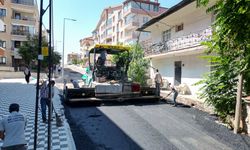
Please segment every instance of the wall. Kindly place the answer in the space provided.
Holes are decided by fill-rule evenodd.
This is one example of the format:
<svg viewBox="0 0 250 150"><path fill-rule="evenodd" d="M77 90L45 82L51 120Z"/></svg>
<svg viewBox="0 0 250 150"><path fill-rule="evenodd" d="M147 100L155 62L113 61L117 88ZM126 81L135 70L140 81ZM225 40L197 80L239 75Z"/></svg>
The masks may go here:
<svg viewBox="0 0 250 150"><path fill-rule="evenodd" d="M201 9L196 8L193 3L191 6L185 7L178 11L168 16L156 23L155 23L144 30L149 31L151 31L152 35L152 38L154 43L162 41L162 32L167 30L171 28L171 38L175 38L187 35L191 33L195 33L199 31L203 30L207 28L211 25L212 20L212 16L211 14L207 14L205 8ZM181 24L182 23L184 24L184 28L182 31L176 32L175 31L175 25L177 25Z"/></svg>
<svg viewBox="0 0 250 150"><path fill-rule="evenodd" d="M174 83L174 62L177 61L182 61L183 66L182 67L182 76L181 83L185 83L189 86L192 95L197 95L197 92L201 86L194 86L193 84L202 79L203 74L209 72L210 68L207 61L199 57L203 55L204 54L198 54L194 55L189 55L185 56L171 57L159 59L152 59L152 66L157 66L157 67L165 80L166 78L169 82ZM154 74L152 68L150 73L152 78L154 77Z"/></svg>

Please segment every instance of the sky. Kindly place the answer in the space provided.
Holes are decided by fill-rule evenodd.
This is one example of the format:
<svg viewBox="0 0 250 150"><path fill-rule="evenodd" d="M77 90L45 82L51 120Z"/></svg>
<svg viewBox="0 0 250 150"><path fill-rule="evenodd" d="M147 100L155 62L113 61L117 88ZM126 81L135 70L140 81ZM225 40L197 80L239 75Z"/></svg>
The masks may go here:
<svg viewBox="0 0 250 150"><path fill-rule="evenodd" d="M114 6L122 4L126 0L53 0L54 8L53 6L54 14L54 44L55 50L62 54L63 48L63 26L64 18L69 18L77 20L75 21L65 20L65 25L64 56L64 60L66 63L67 54L74 52L76 53L80 53L80 39L91 36L92 32L95 28L99 20L101 14L104 8L106 8L110 6ZM182 0L158 0L160 6L170 8ZM47 11L43 17L43 22L44 26L48 29L49 28L48 17L49 11ZM45 10L48 5L49 0L43 0L43 7ZM41 1L37 0L39 6Z"/></svg>

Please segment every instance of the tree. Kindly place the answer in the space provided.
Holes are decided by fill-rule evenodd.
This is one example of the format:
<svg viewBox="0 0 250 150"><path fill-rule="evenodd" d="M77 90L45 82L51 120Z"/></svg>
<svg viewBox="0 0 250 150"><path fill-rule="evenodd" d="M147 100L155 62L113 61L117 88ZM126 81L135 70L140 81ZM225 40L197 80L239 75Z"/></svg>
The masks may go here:
<svg viewBox="0 0 250 150"><path fill-rule="evenodd" d="M20 47L18 52L27 65L30 65L32 61L33 62L36 62L37 60L38 53L39 49L38 42L39 38L38 35L33 35L35 36L28 35L27 37L27 41L24 41ZM61 56L58 52L53 52L52 57L52 64L60 64ZM44 68L48 66L49 60L48 62L48 57L44 57L44 59L45 60L41 61L41 66ZM43 47L47 47L48 46L48 42L47 42L45 37L43 37L42 40L42 45ZM53 48L52 49L53 51Z"/></svg>
<svg viewBox="0 0 250 150"><path fill-rule="evenodd" d="M147 75L147 71L149 67L149 60L144 58L144 52L142 48L139 44L134 44L136 45L130 45L130 49L129 53L125 52L117 55L112 56L111 61L113 63L115 63L119 61L122 61L122 64L128 64L128 66L123 66L124 68L128 68L128 70L124 70L125 74L134 82L137 82L144 86L145 85L148 78Z"/></svg>
<svg viewBox="0 0 250 150"><path fill-rule="evenodd" d="M18 52L27 65L31 65L29 64L33 61L36 61L38 54L39 47L38 46L38 35L33 35L35 36L28 35L27 37L27 41L24 41L20 47ZM46 41L45 37L43 37L42 42L42 46L46 46L49 44Z"/></svg>
<svg viewBox="0 0 250 150"><path fill-rule="evenodd" d="M214 70L207 74L201 82L205 85L201 88L202 92L201 96L205 98L206 102L214 107L216 112L224 119L228 114L233 114L235 111L235 103L237 89L238 75L241 74L244 76L244 87L243 87L245 94L250 94L250 87L249 85L250 79L249 73L250 67L249 63L250 61L250 1L249 0L218 0L211 7L207 9L207 12L215 12L216 18L212 26L213 30L212 40L204 43L208 48L207 54L214 54L216 55L205 57L214 65ZM197 0L197 6L207 6L210 0Z"/></svg>
<svg viewBox="0 0 250 150"><path fill-rule="evenodd" d="M128 73L128 77L132 79L132 81L138 82L142 85L146 85L147 78L146 74L149 67L149 60L144 58L144 52L142 48L139 44L136 44L131 46L131 56L130 54L131 61L129 67Z"/></svg>
<svg viewBox="0 0 250 150"><path fill-rule="evenodd" d="M61 56L59 52L55 51L52 53L52 59L51 57L52 63L53 65L57 65L60 64ZM49 58L48 57L44 57L44 59L41 63L42 68L47 68L45 67L49 66L49 59L48 61Z"/></svg>
<svg viewBox="0 0 250 150"><path fill-rule="evenodd" d="M77 59L75 58L73 59L72 60L72 64L77 65L79 63Z"/></svg>

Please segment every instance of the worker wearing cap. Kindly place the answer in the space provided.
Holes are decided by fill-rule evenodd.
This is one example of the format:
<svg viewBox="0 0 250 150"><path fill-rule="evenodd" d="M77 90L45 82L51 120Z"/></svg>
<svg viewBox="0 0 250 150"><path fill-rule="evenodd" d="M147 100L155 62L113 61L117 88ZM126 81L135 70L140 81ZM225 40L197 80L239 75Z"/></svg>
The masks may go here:
<svg viewBox="0 0 250 150"><path fill-rule="evenodd" d="M25 117L23 114L19 113L19 105L15 103L14 103L9 106L9 110L10 114L2 119L1 121L0 119L0 139L4 140L3 141L2 150L26 150L27 148L26 146L25 135L24 135L26 123L27 122Z"/></svg>

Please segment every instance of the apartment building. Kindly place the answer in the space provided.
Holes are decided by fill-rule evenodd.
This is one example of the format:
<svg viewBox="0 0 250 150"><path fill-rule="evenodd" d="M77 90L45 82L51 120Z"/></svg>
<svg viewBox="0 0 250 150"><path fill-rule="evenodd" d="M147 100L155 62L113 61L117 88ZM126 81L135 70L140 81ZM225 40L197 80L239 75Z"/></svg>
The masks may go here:
<svg viewBox="0 0 250 150"><path fill-rule="evenodd" d="M0 31L0 65L5 66L13 67L17 67L23 64L25 62L23 62L21 57L18 52L18 48L22 45L22 42L27 40L26 39L27 35L32 35L37 34L38 30L38 22L39 16L37 2L36 0L1 0L0 7L0 22L4 23L4 27L3 31Z"/></svg>
<svg viewBox="0 0 250 150"><path fill-rule="evenodd" d="M104 9L101 15L98 23L94 31L92 32L93 34L94 43L99 44L130 44L135 43L139 38L139 41L144 40L150 37L150 33L145 33L147 32L141 33L136 31L136 29L145 23L152 18L162 13L168 9L161 7L159 2L158 4L158 0L150 1L152 0L125 0L121 5L109 7Z"/></svg>
<svg viewBox="0 0 250 150"><path fill-rule="evenodd" d="M94 45L94 41L93 37L87 37L80 40L80 50L82 53L83 59L87 57L89 53L90 48Z"/></svg>
<svg viewBox="0 0 250 150"><path fill-rule="evenodd" d="M200 86L196 86L193 84L202 79L203 75L211 70L210 65L207 61L201 58L202 56L206 55L204 52L206 48L200 43L204 41L210 40L212 33L211 25L214 19L214 15L211 13L206 13L206 8L202 7L197 9L195 0L184 0L176 5L168 9L166 12L144 24L144 25L137 30L142 31L150 31L152 36L152 43L146 42L142 43L145 51L145 57L150 59L151 66L158 68L160 72L165 80L173 85L181 87L185 87L185 91L182 93L188 93L194 96L196 96L199 90ZM151 78L154 78L155 71L152 67L150 70Z"/></svg>
<svg viewBox="0 0 250 150"><path fill-rule="evenodd" d="M67 55L67 64L73 64L75 62L79 62L80 61L82 56L80 55L82 54L74 53L73 52Z"/></svg>

